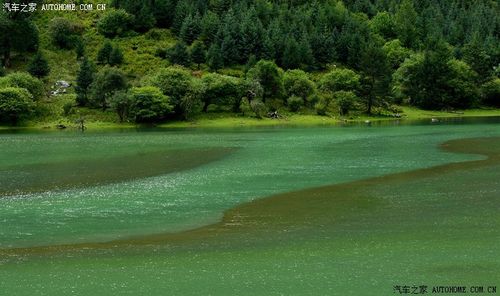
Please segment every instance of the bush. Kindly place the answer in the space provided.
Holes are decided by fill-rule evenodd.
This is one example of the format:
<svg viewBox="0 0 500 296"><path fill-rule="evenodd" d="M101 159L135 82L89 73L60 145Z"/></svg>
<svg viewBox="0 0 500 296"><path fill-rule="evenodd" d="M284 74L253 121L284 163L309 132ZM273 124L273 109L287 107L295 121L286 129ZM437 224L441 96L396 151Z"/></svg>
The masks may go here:
<svg viewBox="0 0 500 296"><path fill-rule="evenodd" d="M26 89L20 88L10 87L0 89L0 121L5 122L9 122L15 125L21 118L30 116L34 109L34 103L31 95Z"/></svg>
<svg viewBox="0 0 500 296"><path fill-rule="evenodd" d="M180 105L182 97L187 94L190 89L194 79L191 75L189 71L181 67L177 66L171 66L171 67L160 69L155 75L151 77L147 83L157 87L166 95L170 97L171 102L174 106L177 113L182 113Z"/></svg>
<svg viewBox="0 0 500 296"><path fill-rule="evenodd" d="M483 85L481 89L482 101L484 104L497 107L500 107L500 78L495 78L483 84Z"/></svg>
<svg viewBox="0 0 500 296"><path fill-rule="evenodd" d="M313 106L315 110L318 115L327 115L330 113L334 113L335 111L334 105L333 101L332 96L319 96L317 103Z"/></svg>
<svg viewBox="0 0 500 296"><path fill-rule="evenodd" d="M164 95L159 88L150 86L140 87L132 88L130 92L132 97L131 115L134 117L135 122L141 123L148 122L154 122L163 119L165 115L172 111L173 107L169 101L169 97Z"/></svg>
<svg viewBox="0 0 500 296"><path fill-rule="evenodd" d="M352 108L353 108L355 104L358 100L358 97L353 92L349 91L339 91L334 93L334 97L336 101L339 110L339 114L342 115L347 115Z"/></svg>
<svg viewBox="0 0 500 296"><path fill-rule="evenodd" d="M106 37L111 38L118 36L122 36L131 29L132 24L134 19L132 15L128 14L125 10L121 9L116 10L112 9L107 11L100 19L97 24L97 29L99 33Z"/></svg>
<svg viewBox="0 0 500 296"><path fill-rule="evenodd" d="M111 97L109 100L110 109L111 107L117 114L119 118L120 122L122 122L128 119L130 115L131 110L133 101L132 95L128 92L124 90L119 90L121 91L116 91Z"/></svg>
<svg viewBox="0 0 500 296"><path fill-rule="evenodd" d="M283 82L287 97L291 97L294 96L302 98L304 102L308 100L316 91L316 87L314 83L310 80L305 72L301 70L289 70L284 73Z"/></svg>
<svg viewBox="0 0 500 296"><path fill-rule="evenodd" d="M253 100L250 102L250 106L252 110L257 118L261 119L266 115L267 109L265 105L262 101L258 100Z"/></svg>
<svg viewBox="0 0 500 296"><path fill-rule="evenodd" d="M56 17L51 20L49 27L49 33L53 43L57 46L63 49L71 49L75 44L78 37L83 31L83 27L79 24L74 23L67 19L62 17Z"/></svg>
<svg viewBox="0 0 500 296"><path fill-rule="evenodd" d="M63 105L63 112L64 116L68 116L68 115L72 114L74 104L72 102L68 102Z"/></svg>
<svg viewBox="0 0 500 296"><path fill-rule="evenodd" d="M423 54L414 54L409 58L405 60L393 75L394 87L395 96L410 98L410 103L420 108L437 110L448 108L467 108L473 105L478 92L475 83L477 75L465 62L454 59L450 59L447 51L439 48L433 51L428 50Z"/></svg>
<svg viewBox="0 0 500 296"><path fill-rule="evenodd" d="M34 77L27 73L21 72L15 72L0 78L0 88L10 87L21 88L26 89L33 97L35 101L43 97L44 93L44 87L42 82L38 79Z"/></svg>
<svg viewBox="0 0 500 296"><path fill-rule="evenodd" d="M109 101L116 91L123 90L128 87L126 78L124 73L120 70L116 68L109 67L105 67L100 71L98 72L95 78L90 87L90 103L95 107L100 107L104 110L108 107Z"/></svg>
<svg viewBox="0 0 500 296"><path fill-rule="evenodd" d="M321 78L320 83L320 89L325 92L329 92L331 93L342 90L347 91L358 91L360 87L360 75L356 74L353 70L347 69L335 68Z"/></svg>
<svg viewBox="0 0 500 296"><path fill-rule="evenodd" d="M291 112L296 112L304 105L304 101L303 98L297 96L293 96L289 98L288 98L287 102Z"/></svg>
<svg viewBox="0 0 500 296"><path fill-rule="evenodd" d="M241 80L238 78L227 76L215 73L210 73L203 76L202 80L204 87L204 93L203 97L204 105L203 109L206 113L208 105L215 104L220 107L225 106L230 106L232 110L237 111L239 107L239 101L244 94L243 91L243 86Z"/></svg>
<svg viewBox="0 0 500 296"><path fill-rule="evenodd" d="M194 115L199 113L202 111L203 107L202 97L204 96L204 85L198 80L193 80L189 89L187 93L181 98L180 107L182 111L182 115L184 119L188 120Z"/></svg>
<svg viewBox="0 0 500 296"><path fill-rule="evenodd" d="M250 103L248 99L249 98L243 97L245 98L242 98L239 108L240 112L245 116L249 116L251 114L252 110Z"/></svg>

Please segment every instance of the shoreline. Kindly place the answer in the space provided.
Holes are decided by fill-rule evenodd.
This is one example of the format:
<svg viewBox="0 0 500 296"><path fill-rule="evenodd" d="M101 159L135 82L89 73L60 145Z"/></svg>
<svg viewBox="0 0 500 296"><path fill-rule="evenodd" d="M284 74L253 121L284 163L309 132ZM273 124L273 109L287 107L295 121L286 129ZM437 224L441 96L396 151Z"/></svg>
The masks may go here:
<svg viewBox="0 0 500 296"><path fill-rule="evenodd" d="M448 119L500 117L500 109L471 109L452 112L450 111L439 111L423 110L411 107L404 107L400 117L386 115L371 115L361 114L349 116L326 116L307 114L295 114L287 115L279 119L246 117L231 113L217 113L203 114L190 121L173 121L149 125L132 123L128 122L122 123L89 119L85 125L88 130L125 129L150 128L163 128L167 129L188 128L228 128L251 127L283 127L287 126L294 127L323 126L337 126L345 124L368 124L386 122L399 122L425 120L433 120ZM16 126L0 125L0 130L73 130L78 128L68 118L59 120L42 122L29 122L24 125ZM56 127L61 123L67 127L62 129Z"/></svg>

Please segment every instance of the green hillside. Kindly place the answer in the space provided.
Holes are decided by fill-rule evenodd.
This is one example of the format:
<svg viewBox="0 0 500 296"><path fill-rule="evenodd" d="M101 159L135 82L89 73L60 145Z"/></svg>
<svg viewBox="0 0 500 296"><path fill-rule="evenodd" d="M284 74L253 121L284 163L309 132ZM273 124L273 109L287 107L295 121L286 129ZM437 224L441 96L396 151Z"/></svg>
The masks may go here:
<svg viewBox="0 0 500 296"><path fill-rule="evenodd" d="M0 17L0 50L3 65L0 76L0 121L2 125L23 125L52 126L56 124L72 125L81 118L87 123L165 123L199 119L236 117L243 121L269 117L308 120L316 115L330 118L412 117L426 112L414 112L415 108L446 112L481 108L489 110L472 114L499 114L496 110L500 105L500 42L500 7L496 1L420 1L402 0L308 1L251 1L243 0L179 1L173 0L151 1L114 0L108 3L105 11L95 9L100 1L85 1L95 6L93 11L81 11L77 1L75 11L42 11L42 5L57 1L39 1L34 13L11 11L5 5ZM19 72L29 72L38 78L21 76ZM44 90L37 94L39 79ZM65 82L71 83L69 87L60 86ZM23 1L3 1L9 4Z"/></svg>

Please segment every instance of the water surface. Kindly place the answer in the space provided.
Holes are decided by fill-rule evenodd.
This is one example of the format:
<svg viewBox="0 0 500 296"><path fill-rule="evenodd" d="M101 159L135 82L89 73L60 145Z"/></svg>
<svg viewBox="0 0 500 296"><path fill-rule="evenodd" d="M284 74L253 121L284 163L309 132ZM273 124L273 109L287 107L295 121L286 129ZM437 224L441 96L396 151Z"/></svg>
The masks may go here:
<svg viewBox="0 0 500 296"><path fill-rule="evenodd" d="M1 157L0 172L14 168L29 168L42 164L79 163L87 161L110 163L119 156L125 159L141 153L153 157L185 150L191 159L195 155L205 160L185 168L179 167L174 171L155 172L152 176L131 176L120 182L112 180L99 184L28 192L0 197L0 255L2 259L0 286L18 296L35 291L52 295L71 290L80 295L92 294L105 286L110 292L136 294L170 292L181 295L209 294L220 295L291 294L302 295L325 295L335 291L343 295L386 295L392 293L392 285L402 284L494 283L500 276L498 256L499 219L495 212L498 207L498 151L499 123L493 120L489 123L387 126L363 126L319 128L276 128L225 130L195 130L72 134L59 133L0 135ZM206 151L219 151L214 159L205 159ZM479 137L486 140L456 141Z"/></svg>

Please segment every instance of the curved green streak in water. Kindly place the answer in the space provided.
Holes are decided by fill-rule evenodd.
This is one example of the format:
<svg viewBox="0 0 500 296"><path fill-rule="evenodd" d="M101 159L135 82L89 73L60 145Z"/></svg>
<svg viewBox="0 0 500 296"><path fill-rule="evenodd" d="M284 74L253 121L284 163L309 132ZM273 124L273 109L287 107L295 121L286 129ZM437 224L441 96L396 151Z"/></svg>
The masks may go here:
<svg viewBox="0 0 500 296"><path fill-rule="evenodd" d="M209 165L188 172L198 177L204 172L221 172L254 157L255 152L267 151L256 167L269 174L262 178L249 172L230 172L249 180L241 186L252 186L260 195L262 187L278 186L279 190L270 198L254 200L227 211L221 222L193 230L174 234L149 235L103 243L87 243L71 245L4 250L0 252L0 285L8 294L25 295L41 292L48 294L63 294L69 290L78 295L120 294L231 295L393 295L393 285L495 285L500 276L499 241L500 218L498 214L500 187L498 178L500 145L498 125L482 126L403 128L390 129L320 130L270 132L268 138L261 133L228 136L234 146L243 148L213 166ZM320 171L334 174L324 178L312 170L303 175L291 169L290 163L299 156L318 170L322 168L312 155L319 154L342 169ZM272 173L265 161L274 159L272 168L276 169L277 164L286 163L288 181L281 183L285 175ZM355 155L362 166L348 169L352 163L341 161L345 155ZM437 144L459 138L443 147L455 153L445 153L435 150ZM290 139L296 139L297 144L284 152ZM489 139L464 139L478 136L496 136ZM285 183L292 192L281 193ZM235 203L229 199L219 210ZM235 181L226 175L222 175L228 184ZM313 183L306 174L321 179ZM371 170L372 166L380 168L378 174ZM294 168L302 173L306 166ZM353 131L360 135L349 138ZM217 187L206 186L207 192ZM310 154L296 153L302 149ZM456 152L487 155L457 154ZM208 180L216 182L215 175ZM383 147L384 151L373 149Z"/></svg>

